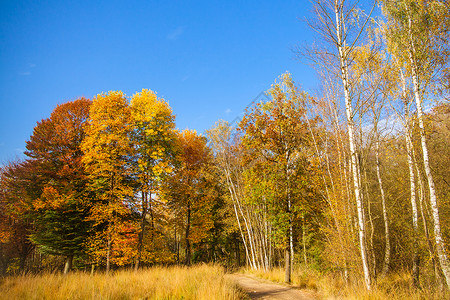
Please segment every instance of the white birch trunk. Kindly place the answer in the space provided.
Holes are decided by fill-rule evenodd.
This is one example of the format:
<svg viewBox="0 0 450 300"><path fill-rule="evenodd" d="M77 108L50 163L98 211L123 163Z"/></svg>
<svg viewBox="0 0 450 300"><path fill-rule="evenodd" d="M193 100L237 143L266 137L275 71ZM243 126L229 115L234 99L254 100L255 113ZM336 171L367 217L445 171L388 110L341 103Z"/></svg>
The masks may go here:
<svg viewBox="0 0 450 300"><path fill-rule="evenodd" d="M252 269L256 269L253 263L250 259L249 251L246 238L245 237L240 220L240 219L237 207L239 205L240 207L240 204L237 198L236 189L233 183L231 178L229 169L227 168L228 169L224 170L226 177L228 187L231 197L232 200L236 218L244 246L246 254L247 261L250 265Z"/></svg>
<svg viewBox="0 0 450 300"><path fill-rule="evenodd" d="M379 156L379 141L377 137L376 146L376 165L377 175L382 202L382 206L383 216L385 228L385 251L384 262L382 272L382 276L386 276L389 270L390 264L390 256L391 248L390 243L389 226L389 222L387 212L385 196L384 189L381 176Z"/></svg>
<svg viewBox="0 0 450 300"><path fill-rule="evenodd" d="M434 228L436 248L441 268L445 277L448 288L450 288L450 263L447 256L444 241L441 232L439 212L434 182L429 163L429 157L424 126L424 119L422 107L422 99L421 95L417 62L414 58L416 53L412 31L412 22L411 17L409 14L408 17L409 49L408 53L411 66L413 84L414 88L414 95L416 104L419 127L423 157L424 167L429 187L430 201L434 223Z"/></svg>
<svg viewBox="0 0 450 300"><path fill-rule="evenodd" d="M425 199L424 190L425 190L422 178L422 175L418 167L416 160L414 160L414 166L417 173L418 182L419 188L419 192L418 196L419 196L420 209L423 222L423 225L428 247L429 253L432 263L435 274L436 285L438 286L440 291L444 291L443 281L437 266L435 257L435 253L431 239L429 234L427 218L429 218L429 211L426 206L426 203L424 203L424 197Z"/></svg>
<svg viewBox="0 0 450 300"><path fill-rule="evenodd" d="M245 227L247 232L248 240L250 248L250 252L246 244L246 240L242 231L241 229L241 233L246 250L246 253L250 263L250 265L252 269L257 269L256 265L254 253L253 246L251 239L251 235L249 230L249 226L242 209L240 202L236 193L235 187L233 183L231 182L231 178L228 178L229 185L229 189L233 199L236 217L240 228L241 228L240 221L240 216L243 218ZM237 209L237 208L239 209L239 214Z"/></svg>
<svg viewBox="0 0 450 300"><path fill-rule="evenodd" d="M357 206L359 239L360 251L366 288L369 290L371 289L371 281L367 259L367 254L365 242L366 234L364 219L364 213L360 185L360 181L358 177L359 173L357 169L357 157L354 133L354 125L351 100L350 97L348 81L348 67L346 61L341 33L342 29L341 18L341 4L336 0L334 6L335 10L336 24L337 44L339 53L341 72L341 78L343 83L346 109L348 135L349 141L351 160L351 165L353 176L354 192Z"/></svg>
<svg viewBox="0 0 450 300"><path fill-rule="evenodd" d="M414 91L420 132L424 166L426 176L428 181L430 201L434 223L434 229L436 248L441 268L445 277L448 289L450 287L450 263L447 256L444 242L441 231L439 212L434 182L429 163L429 157L424 128L422 105L421 100L417 77L417 76L413 69L413 76Z"/></svg>
<svg viewBox="0 0 450 300"><path fill-rule="evenodd" d="M402 73L401 73L403 85L403 92L405 111L405 126L406 134L405 132L406 145L408 161L409 172L410 190L410 198L412 209L412 216L414 236L414 246L413 269L413 281L416 287L419 283L419 267L418 244L418 236L419 232L418 223L418 213L416 195L415 175L414 170L414 151L411 136L411 129L409 123L409 118L408 107L406 97L406 93L405 80Z"/></svg>

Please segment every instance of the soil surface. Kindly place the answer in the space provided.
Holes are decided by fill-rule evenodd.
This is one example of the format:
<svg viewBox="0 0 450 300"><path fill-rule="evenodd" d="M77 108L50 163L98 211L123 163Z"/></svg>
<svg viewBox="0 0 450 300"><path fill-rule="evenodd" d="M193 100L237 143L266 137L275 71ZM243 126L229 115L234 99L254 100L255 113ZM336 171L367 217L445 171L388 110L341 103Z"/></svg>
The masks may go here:
<svg viewBox="0 0 450 300"><path fill-rule="evenodd" d="M260 279L250 275L236 274L229 274L231 275L226 275L234 281L242 290L248 294L250 299L269 299L288 300L301 299L305 300L316 299L318 298L316 294L313 291L296 289L288 286L275 283L266 280Z"/></svg>

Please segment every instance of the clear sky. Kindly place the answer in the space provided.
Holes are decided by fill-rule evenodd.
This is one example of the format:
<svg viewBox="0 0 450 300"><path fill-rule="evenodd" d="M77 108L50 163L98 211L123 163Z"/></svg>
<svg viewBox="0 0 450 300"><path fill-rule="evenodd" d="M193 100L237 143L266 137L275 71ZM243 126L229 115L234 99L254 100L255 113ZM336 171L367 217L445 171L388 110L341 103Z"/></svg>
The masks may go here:
<svg viewBox="0 0 450 300"><path fill-rule="evenodd" d="M96 94L113 90L121 90L129 96L145 88L151 89L169 102L176 116L177 127L195 129L200 133L209 128L219 119L231 121L261 92L267 90L277 77L286 71L290 71L295 81L308 91L316 87L314 70L296 60L292 48L303 42L311 42L312 34L304 21L311 11L310 2L305 0L269 1L130 1L11 1L1 0L0 12L0 164L17 157L22 157L25 145L37 121L48 117L56 105L84 96L92 99Z"/></svg>

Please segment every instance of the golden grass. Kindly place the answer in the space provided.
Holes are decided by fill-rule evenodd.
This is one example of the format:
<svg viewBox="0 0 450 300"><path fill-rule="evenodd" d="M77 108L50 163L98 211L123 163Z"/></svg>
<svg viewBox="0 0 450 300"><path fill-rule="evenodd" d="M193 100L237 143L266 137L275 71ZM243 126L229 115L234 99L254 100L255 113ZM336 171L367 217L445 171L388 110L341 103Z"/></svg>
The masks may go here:
<svg viewBox="0 0 450 300"><path fill-rule="evenodd" d="M111 275L97 274L92 275L81 272L73 273L66 276L55 274L29 275L5 278L0 281L0 299L187 299L208 299L242 299L243 295L237 288L234 283L224 278L224 271L222 267L215 265L200 265L191 267L156 267L136 272L132 271L118 271Z"/></svg>
<svg viewBox="0 0 450 300"><path fill-rule="evenodd" d="M418 288L413 287L411 274L406 272L394 273L375 283L371 291L367 291L362 280L354 280L346 284L342 277L331 273L323 274L315 270L304 268L296 268L292 273L292 286L300 288L316 290L320 298L327 299L387 299L391 300L410 299L416 300L423 299L450 299L450 294L447 290L441 291L434 285L434 281L427 278L421 278L422 287ZM257 270L244 270L243 272L255 275L255 276L275 282L284 283L284 268L275 268L269 271Z"/></svg>

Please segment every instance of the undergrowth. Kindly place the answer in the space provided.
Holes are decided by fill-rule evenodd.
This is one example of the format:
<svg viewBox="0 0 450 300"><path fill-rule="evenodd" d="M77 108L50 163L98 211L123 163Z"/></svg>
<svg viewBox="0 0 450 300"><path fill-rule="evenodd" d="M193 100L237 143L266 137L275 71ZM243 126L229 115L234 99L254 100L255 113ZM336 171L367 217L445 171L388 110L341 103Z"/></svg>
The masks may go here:
<svg viewBox="0 0 450 300"><path fill-rule="evenodd" d="M421 280L421 286L417 288L413 286L413 282L411 274L406 272L392 273L374 283L371 291L367 291L362 278L358 279L353 278L349 282L345 282L344 278L340 274L330 272L326 273L322 273L317 270L299 267L293 270L291 278L291 285L296 288L315 290L321 299L388 299L392 300L401 299L450 299L450 294L447 290L436 287L435 281L428 276L424 276ZM280 283L284 283L284 279L285 273L283 268L274 268L268 271L260 270L254 270L246 269L242 272L252 274L260 278Z"/></svg>
<svg viewBox="0 0 450 300"><path fill-rule="evenodd" d="M242 299L243 295L231 281L224 277L225 273L223 268L217 265L199 265L191 267L157 267L141 270L137 272L131 271L122 271L114 272L110 275L100 273L92 275L82 272L71 273L65 276L59 273L50 273L38 275L28 275L2 278L0 282L0 299L186 299L203 299L207 300L216 299Z"/></svg>

